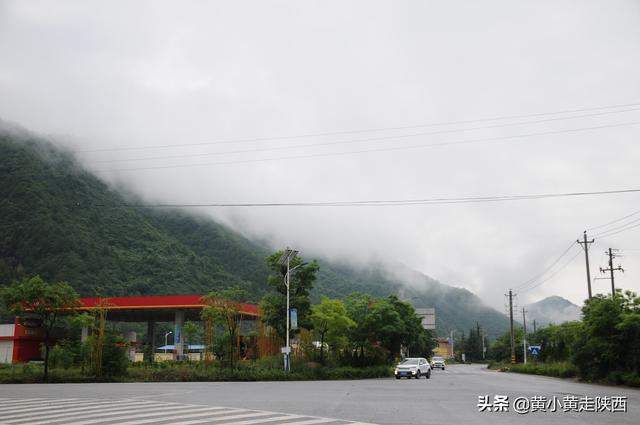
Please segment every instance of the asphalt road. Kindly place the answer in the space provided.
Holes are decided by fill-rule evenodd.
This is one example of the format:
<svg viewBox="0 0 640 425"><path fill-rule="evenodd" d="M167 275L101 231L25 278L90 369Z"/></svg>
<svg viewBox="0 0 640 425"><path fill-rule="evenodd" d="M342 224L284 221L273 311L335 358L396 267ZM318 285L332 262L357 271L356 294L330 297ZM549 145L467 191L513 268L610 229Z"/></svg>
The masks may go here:
<svg viewBox="0 0 640 425"><path fill-rule="evenodd" d="M344 423L350 421L379 424L564 424L640 424L640 390L587 384L552 378L489 371L479 365L451 365L444 371L434 371L431 380L402 380L388 379L353 381L227 383L58 384L40 385L0 385L0 423L73 423L74 410L62 406L83 410L78 404L86 400L96 405L89 409L92 420L77 423L102 423L100 416L117 407L128 418L125 422L114 411L106 423L160 423L164 417L164 423L206 423L209 414L228 415L209 423L266 424L282 424ZM514 412L478 412L479 395L505 395L511 398L544 396L550 401L555 395L561 402L566 395L600 397L627 396L628 413L599 412L538 412L521 415ZM146 417L145 407L170 411L179 409L171 416ZM131 419L132 413L127 406L135 406L139 401L143 407L136 407L138 420ZM34 399L21 407L12 404L14 399ZM182 419L190 412L194 420ZM336 421L317 417L341 419ZM48 406L58 409L52 412Z"/></svg>

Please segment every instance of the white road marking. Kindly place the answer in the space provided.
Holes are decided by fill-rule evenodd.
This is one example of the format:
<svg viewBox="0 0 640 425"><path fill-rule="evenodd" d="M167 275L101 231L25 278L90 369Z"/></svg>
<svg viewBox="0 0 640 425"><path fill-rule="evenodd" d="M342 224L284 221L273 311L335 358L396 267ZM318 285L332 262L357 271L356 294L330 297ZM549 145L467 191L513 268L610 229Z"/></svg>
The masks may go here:
<svg viewBox="0 0 640 425"><path fill-rule="evenodd" d="M97 415L93 413L77 417L71 418L63 423L67 425L73 424L82 425L86 425L109 421L119 421L142 417L157 416L168 413L172 413L171 411L192 409L192 408L200 406L182 405L167 406L161 403L158 407L155 407L151 410L141 413L139 408L133 408L123 409L119 412L113 413L106 411L102 414ZM54 422L58 422L60 420L33 422L29 425L40 425L49 424ZM94 419L83 420L87 418L92 418Z"/></svg>
<svg viewBox="0 0 640 425"><path fill-rule="evenodd" d="M238 415L222 416L212 416L215 415L219 415L219 413L197 413L186 415L180 415L165 417L161 419L164 421L168 421L193 418L200 418L206 415L206 422L214 422L241 417L242 418L250 416L257 416L274 415L270 412L257 412L255 413ZM130 422L125 422L121 425L135 425L153 423L153 420L149 419L144 419L140 421ZM224 414L243 412L248 412L248 410L239 409L235 412L224 412Z"/></svg>
<svg viewBox="0 0 640 425"><path fill-rule="evenodd" d="M31 398L29 399L3 399L0 403L1 404L20 404L35 401L49 400L48 399L42 398ZM67 400L76 400L74 399L64 399Z"/></svg>
<svg viewBox="0 0 640 425"><path fill-rule="evenodd" d="M275 417L258 419L252 420L248 420L236 422L231 422L224 425L248 425L259 424L277 421L296 419L298 418L302 418L305 416L295 415L286 415L280 416Z"/></svg>
<svg viewBox="0 0 640 425"><path fill-rule="evenodd" d="M207 411L207 414L216 414L212 411L216 411L224 410L224 407L211 407L186 405L183 407L173 406L170 408L165 408L155 409L152 411L132 415L118 416L114 418L102 417L101 418L88 421L70 422L66 422L66 425L88 425L95 424L106 421L122 421L116 423L131 425L137 423L150 423L168 420L174 417L181 418L188 413L200 411L202 412ZM154 417L151 419L142 419L142 421L130 421L130 419L145 418L149 418ZM179 412L181 413L176 416L161 416L164 415L172 415ZM164 410L161 412L158 410Z"/></svg>
<svg viewBox="0 0 640 425"><path fill-rule="evenodd" d="M66 417L73 416L77 419L94 416L96 412L93 411L108 408L110 404L117 407L114 409L107 409L107 413L110 415L116 415L124 412L131 411L131 408L153 408L166 406L166 403L155 403L147 401L143 402L131 402L123 403L105 402L103 405L87 407L82 407L70 409L64 409L64 413L56 412L57 409L52 409L54 415L47 415L47 421L41 421L41 423L50 423L57 422L61 419ZM21 422L33 417L37 416L39 419L43 413L39 413L36 415L22 414L18 415L14 415L7 417L2 417L3 421L9 424Z"/></svg>
<svg viewBox="0 0 640 425"><path fill-rule="evenodd" d="M288 422L287 425L308 425L325 423L329 422L333 422L337 421L335 419L325 418L317 418L313 419L307 420L292 422Z"/></svg>
<svg viewBox="0 0 640 425"><path fill-rule="evenodd" d="M0 416L1 414L3 419L7 417L4 415L10 415L17 414L23 412L35 412L45 410L61 410L70 408L86 406L101 405L112 404L112 402L91 402L76 401L72 402L57 403L55 404L49 402L49 405L43 406L43 402L36 405L25 408L25 406L19 406L19 409L6 409L0 408Z"/></svg>
<svg viewBox="0 0 640 425"><path fill-rule="evenodd" d="M51 400L41 399L41 400L25 402L13 403L8 403L0 404L0 411L17 409L18 408L33 406L39 406L48 402L55 402L55 400ZM66 400L63 402L58 402L60 404L74 403L80 401L76 399L71 400Z"/></svg>
<svg viewBox="0 0 640 425"><path fill-rule="evenodd" d="M0 398L0 424L43 425L47 424L66 425L87 425L100 424L137 425L169 422L173 425L191 425L208 423L212 424L249 425L263 424L268 425L311 425L335 422L353 425L374 425L359 422L297 414L228 407L200 405L129 398L120 400L70 398L66 399L44 398L16 399Z"/></svg>

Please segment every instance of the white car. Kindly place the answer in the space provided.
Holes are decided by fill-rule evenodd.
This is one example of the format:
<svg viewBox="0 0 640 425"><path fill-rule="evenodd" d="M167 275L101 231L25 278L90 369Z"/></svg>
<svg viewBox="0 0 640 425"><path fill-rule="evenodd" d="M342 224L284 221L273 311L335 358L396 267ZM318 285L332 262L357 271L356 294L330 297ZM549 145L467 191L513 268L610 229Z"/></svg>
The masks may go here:
<svg viewBox="0 0 640 425"><path fill-rule="evenodd" d="M431 361L431 365L432 369L439 368L440 368L443 370L445 370L445 359L441 357L433 357Z"/></svg>
<svg viewBox="0 0 640 425"><path fill-rule="evenodd" d="M400 363L396 366L394 373L397 380L403 377L410 378L414 378L418 379L424 375L426 379L430 379L431 375L431 367L428 361L424 358L406 358Z"/></svg>

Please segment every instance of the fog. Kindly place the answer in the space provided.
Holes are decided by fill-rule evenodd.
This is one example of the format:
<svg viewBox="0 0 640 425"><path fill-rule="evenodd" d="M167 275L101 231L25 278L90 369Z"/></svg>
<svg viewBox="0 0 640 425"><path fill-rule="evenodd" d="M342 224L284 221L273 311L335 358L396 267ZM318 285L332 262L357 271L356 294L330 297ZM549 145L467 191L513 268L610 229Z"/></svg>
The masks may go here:
<svg viewBox="0 0 640 425"><path fill-rule="evenodd" d="M85 165L113 184L126 185L149 201L171 203L247 203L391 200L552 193L640 188L638 165L640 161L640 4L636 1L360 1L106 2L64 1L50 2L0 1L0 118L49 136L73 150ZM275 247L292 246L308 257L324 257L365 266L372 261L404 264L447 284L468 288L502 311L506 289L520 285L544 271L582 231L640 210L640 194L630 194L481 203L389 206L209 207L196 210ZM619 287L640 291L640 227L600 239L592 247L592 275L599 277L607 247L620 248L625 272L615 281ZM584 257L579 256L550 280L519 295L521 305L554 294L579 304L586 296ZM594 280L594 292L610 290L608 280ZM550 115L533 115L570 110L582 111Z"/></svg>

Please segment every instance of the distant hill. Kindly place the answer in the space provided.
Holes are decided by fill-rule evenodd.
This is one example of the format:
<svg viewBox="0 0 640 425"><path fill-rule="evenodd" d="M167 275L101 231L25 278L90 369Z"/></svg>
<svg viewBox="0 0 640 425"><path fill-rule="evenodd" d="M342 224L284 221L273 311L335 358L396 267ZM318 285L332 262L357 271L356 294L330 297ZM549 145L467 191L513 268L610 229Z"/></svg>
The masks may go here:
<svg viewBox="0 0 640 425"><path fill-rule="evenodd" d="M569 321L579 320L581 317L581 308L564 298L557 296L552 296L526 306L528 312L527 317L529 324L535 319L537 324L543 325L550 324L558 324Z"/></svg>
<svg viewBox="0 0 640 425"><path fill-rule="evenodd" d="M207 217L200 217L181 211L144 208L136 197L113 188L80 166L72 155L49 142L24 131L9 128L0 122L0 285L20 276L38 274L51 281L66 280L83 296L188 293L205 293L217 288L240 285L249 291L255 302L267 291L265 258L270 252L268 247L250 240ZM393 293L410 298L417 307L436 307L438 334L445 335L453 328L466 332L478 320L493 337L507 329L507 317L483 304L480 299L468 291L447 286L409 269L398 267L401 272L392 276L378 265L361 269L320 260L321 270L312 296L317 300L322 295L338 298L357 291L381 297ZM418 289L403 289L408 283Z"/></svg>

